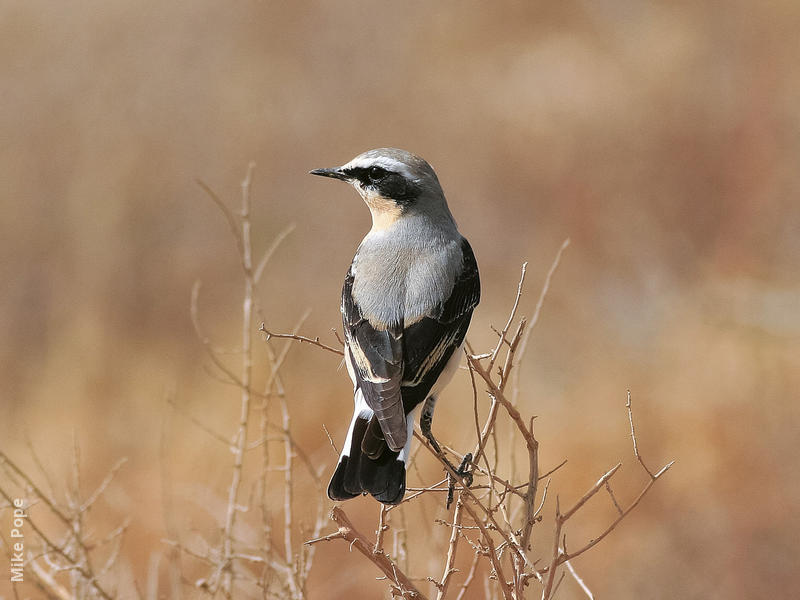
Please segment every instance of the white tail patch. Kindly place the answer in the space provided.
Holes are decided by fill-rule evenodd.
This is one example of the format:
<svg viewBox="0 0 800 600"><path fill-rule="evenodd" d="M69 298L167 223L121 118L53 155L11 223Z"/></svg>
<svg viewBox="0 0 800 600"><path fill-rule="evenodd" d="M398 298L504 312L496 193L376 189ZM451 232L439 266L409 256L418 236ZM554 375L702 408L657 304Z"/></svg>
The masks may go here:
<svg viewBox="0 0 800 600"><path fill-rule="evenodd" d="M410 452L412 444L414 438L413 433L413 426L420 406L416 406L406 417L407 423L407 439L404 447L400 452L397 459L398 460L403 462L406 469L408 469Z"/></svg>
<svg viewBox="0 0 800 600"><path fill-rule="evenodd" d="M357 389L354 396L355 407L354 412L341 453L339 460L340 463L343 456L350 456L350 450L354 428L357 419L360 418L368 421L374 414L367 404L360 389Z"/></svg>

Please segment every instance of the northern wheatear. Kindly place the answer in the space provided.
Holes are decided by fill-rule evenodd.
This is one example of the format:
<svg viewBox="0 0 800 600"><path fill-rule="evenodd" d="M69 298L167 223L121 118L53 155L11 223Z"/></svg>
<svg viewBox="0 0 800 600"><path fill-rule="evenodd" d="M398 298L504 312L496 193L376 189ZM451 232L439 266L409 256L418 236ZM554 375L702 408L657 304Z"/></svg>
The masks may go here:
<svg viewBox="0 0 800 600"><path fill-rule="evenodd" d="M435 172L426 161L404 150L384 148L365 152L341 167L312 170L311 174L335 178L350 183L363 198L372 215L372 228L360 244L344 281L341 309L345 336L345 361L354 386L355 409L337 467L327 490L332 500L345 500L367 492L381 502L394 505L402 500L405 490L406 471L417 409L422 405L421 430L439 450L430 430L436 397L458 368L461 347L473 312L481 297L477 264L469 243L458 231Z"/></svg>

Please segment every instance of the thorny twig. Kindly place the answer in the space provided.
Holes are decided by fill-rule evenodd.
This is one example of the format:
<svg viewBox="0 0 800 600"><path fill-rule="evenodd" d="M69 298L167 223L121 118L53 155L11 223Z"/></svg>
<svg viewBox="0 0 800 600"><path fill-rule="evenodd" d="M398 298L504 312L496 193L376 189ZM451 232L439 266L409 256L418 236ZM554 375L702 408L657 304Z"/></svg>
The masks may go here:
<svg viewBox="0 0 800 600"><path fill-rule="evenodd" d="M383 551L375 552L374 546L367 541L367 537L358 531L341 508L334 506L329 517L338 525L338 531L321 538L310 540L304 543L310 545L325 541L331 541L337 539L341 539L349 543L351 549L355 549L376 565L401 593L405 597L425 600L426 596L415 586L410 577L405 574L395 562Z"/></svg>
<svg viewBox="0 0 800 600"><path fill-rule="evenodd" d="M264 323L262 323L258 330L265 334L265 338L268 342L271 338L288 339L311 344L332 353L336 354L340 356L344 356L344 352L340 350L320 342L319 337L311 338L295 334L277 333L271 331L267 329Z"/></svg>
<svg viewBox="0 0 800 600"><path fill-rule="evenodd" d="M628 413L631 431L634 453L640 464L649 477L649 481L627 508L621 509L609 487L609 493L618 511L618 517L598 535L577 550L568 552L561 542L561 535L562 529L567 520L576 514L579 509L602 488L606 487L611 479L621 466L620 462L605 474L566 512L561 514L558 499L556 501L554 543L547 579L542 594L542 600L547 600L553 597L555 590L553 583L558 566L568 562L592 548L606 537L638 504L658 479L673 465L674 461L668 463L654 474L646 467L639 453L633 420L630 393L628 391L626 406ZM589 589L584 584L581 588Z"/></svg>
<svg viewBox="0 0 800 600"><path fill-rule="evenodd" d="M462 517L462 497L459 495L454 512L453 521L444 570L440 584L438 587L437 600L443 600L451 583L453 574L456 572L455 566L456 553L461 533L460 529Z"/></svg>

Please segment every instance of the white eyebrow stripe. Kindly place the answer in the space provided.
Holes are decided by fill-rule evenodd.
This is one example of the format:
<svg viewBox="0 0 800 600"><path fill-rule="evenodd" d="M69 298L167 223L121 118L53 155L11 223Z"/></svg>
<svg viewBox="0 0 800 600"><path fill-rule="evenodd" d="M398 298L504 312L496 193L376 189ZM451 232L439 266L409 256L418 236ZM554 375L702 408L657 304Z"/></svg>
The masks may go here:
<svg viewBox="0 0 800 600"><path fill-rule="evenodd" d="M374 166L381 167L389 171L401 173L406 179L414 179L406 164L390 157L378 157L374 158L364 157L357 157L342 167L345 170L352 168L368 168Z"/></svg>

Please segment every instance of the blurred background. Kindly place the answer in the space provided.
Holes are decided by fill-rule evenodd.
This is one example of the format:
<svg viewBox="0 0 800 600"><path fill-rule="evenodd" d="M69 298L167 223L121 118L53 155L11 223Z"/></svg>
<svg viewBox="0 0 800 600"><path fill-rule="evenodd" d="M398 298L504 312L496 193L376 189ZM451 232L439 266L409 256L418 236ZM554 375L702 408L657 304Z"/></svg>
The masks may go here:
<svg viewBox="0 0 800 600"><path fill-rule="evenodd" d="M490 326L503 326L524 261L529 261L528 287L520 311L531 316L542 281L562 240L570 239L521 369L520 409L536 416L543 469L569 459L551 485L569 503L619 459L626 463L615 492L629 501L645 482L632 456L624 405L626 388L632 389L641 452L652 469L674 459L675 466L616 532L574 565L598 598L777 598L800 586L797 541L800 531L800 280L800 69L800 4L794 1L485 3L235 2L90 1L77 4L31 1L0 5L0 340L0 443L5 453L31 466L29 441L57 483L68 478L73 433L79 442L87 490L120 458L129 458L96 517L113 525L129 514L133 520L123 551L130 579L141 581L167 533L167 505L177 506L182 528L198 527L189 497L222 498L230 478L230 454L173 412L167 398L224 432L233 432L238 414L237 391L214 380L188 314L192 284L202 280L199 313L208 334L222 347L237 345L242 283L234 244L224 220L196 183L200 178L234 207L249 160L255 161L253 193L254 244L260 253L290 222L297 225L268 266L259 293L270 329L290 330L307 307L313 311L301 332L333 341L342 277L369 222L369 212L348 186L307 176L311 168L340 165L369 147L398 146L422 155L435 167L462 232L471 240L485 289L469 337L478 349L494 344ZM341 441L351 410L350 383L334 358L313 348L296 347L284 371L297 436L316 460L335 462L321 422ZM372 564L327 544L309 586L310 597L380 597L385 588ZM435 429L456 448L472 447L469 379L463 371L439 404ZM610 512L572 528L573 545L601 531ZM356 499L347 508L374 527L376 504ZM578 588L566 580L562 598L581 598ZM435 467L425 471L428 484L440 476Z"/></svg>

